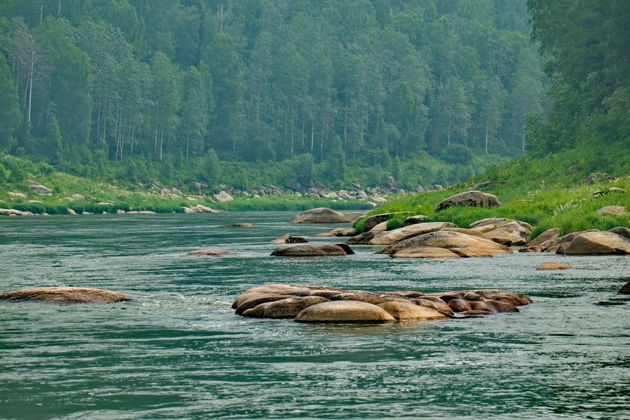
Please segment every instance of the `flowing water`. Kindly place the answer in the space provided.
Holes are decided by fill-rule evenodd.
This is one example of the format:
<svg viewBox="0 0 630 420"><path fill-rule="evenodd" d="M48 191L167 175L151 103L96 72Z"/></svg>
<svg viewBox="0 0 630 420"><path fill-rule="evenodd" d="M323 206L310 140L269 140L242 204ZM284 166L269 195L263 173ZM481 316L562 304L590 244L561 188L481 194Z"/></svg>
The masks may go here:
<svg viewBox="0 0 630 420"><path fill-rule="evenodd" d="M86 286L126 292L138 298L121 304L60 306L40 303L0 303L0 418L248 418L255 417L366 418L630 418L630 301L615 293L630 278L630 257L570 257L536 254L498 256L490 259L424 260L394 260L367 247L354 247L358 254L344 257L287 259L268 256L274 248L268 241L284 233L310 235L335 226L288 225L289 213L266 212L211 215L185 215L4 218L0 220L0 292L35 286ZM419 290L427 292L484 288L502 288L530 295L535 302L517 312L474 319L382 325L303 325L289 320L256 320L235 316L230 306L234 297L249 288L267 283L316 284L367 290ZM185 256L188 251L203 248L219 248L239 252L236 256L218 257ZM536 272L535 266L550 259L569 263L576 269L559 272ZM255 228L226 228L223 223L252 222Z"/></svg>

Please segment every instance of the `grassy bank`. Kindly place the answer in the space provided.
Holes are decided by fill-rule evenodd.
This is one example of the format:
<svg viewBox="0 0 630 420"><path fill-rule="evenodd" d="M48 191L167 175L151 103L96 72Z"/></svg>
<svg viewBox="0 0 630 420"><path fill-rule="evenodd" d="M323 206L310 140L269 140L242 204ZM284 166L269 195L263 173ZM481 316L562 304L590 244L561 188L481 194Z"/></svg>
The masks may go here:
<svg viewBox="0 0 630 420"><path fill-rule="evenodd" d="M67 214L69 208L78 213L113 213L119 210L152 211L158 213L183 212L183 207L191 207L198 204L217 209L228 211L259 211L282 210L298 211L316 207L327 207L335 209L351 209L355 210L372 208L369 204L363 201L346 201L327 199L300 198L293 196L268 196L260 198L240 198L227 202L218 202L207 196L198 196L182 193L175 196L142 189L135 185L122 183L115 185L87 178L79 177L56 171L48 165L4 155L1 160L0 172L0 208L5 208L31 212L37 214ZM43 185L53 191L51 195L40 195L28 186L32 182Z"/></svg>
<svg viewBox="0 0 630 420"><path fill-rule="evenodd" d="M489 209L468 207L452 207L437 213L433 211L436 205L445 198L465 190L472 182L452 190L439 191L391 200L387 203L368 213L370 215L383 213L407 211L428 216L428 221L450 221L461 227L468 227L470 223L483 218L494 217L512 218L528 222L534 226L533 237L550 228L559 227L565 233L588 229L606 230L616 226L630 226L630 214L598 216L595 211L606 206L624 206L630 211L630 193L610 193L597 197L593 197L594 192L616 187L630 191L630 176L625 176L615 181L598 183L591 185L584 183L573 186L547 185L543 182L539 183L536 188L527 189L517 182L508 182L504 184L493 184L483 190L496 195L502 203L501 207ZM404 217L390 219L388 228L402 227ZM362 231L362 219L354 226Z"/></svg>

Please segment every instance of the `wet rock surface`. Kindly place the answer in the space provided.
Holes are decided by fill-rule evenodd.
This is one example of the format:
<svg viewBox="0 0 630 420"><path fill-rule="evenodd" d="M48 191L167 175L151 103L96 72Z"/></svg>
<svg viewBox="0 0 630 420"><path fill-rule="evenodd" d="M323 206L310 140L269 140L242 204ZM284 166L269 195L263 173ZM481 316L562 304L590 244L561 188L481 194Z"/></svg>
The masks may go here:
<svg viewBox="0 0 630 420"><path fill-rule="evenodd" d="M526 305L532 302L530 298L521 294L502 290L480 290L445 292L427 294L417 291L372 292L356 290L346 290L321 286L279 285L272 284L249 289L235 299L232 307L238 315L256 318L293 318L299 322L377 323L401 321L429 321L470 316L479 316L502 312L518 312L518 306Z"/></svg>

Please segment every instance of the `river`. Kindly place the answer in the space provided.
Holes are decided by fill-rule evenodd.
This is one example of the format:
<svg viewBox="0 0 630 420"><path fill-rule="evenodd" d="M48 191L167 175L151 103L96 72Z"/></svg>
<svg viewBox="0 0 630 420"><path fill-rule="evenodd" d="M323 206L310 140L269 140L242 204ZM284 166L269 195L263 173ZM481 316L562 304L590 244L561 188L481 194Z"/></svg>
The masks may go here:
<svg viewBox="0 0 630 420"><path fill-rule="evenodd" d="M207 215L99 216L61 216L0 219L0 292L36 286L88 286L129 293L138 299L120 304L61 306L37 303L0 303L0 418L88 418L111 419L170 418L386 418L630 418L630 301L615 292L630 278L630 257L568 257L538 254L503 255L487 259L428 260L397 260L373 253L374 248L355 246L356 255L343 257L287 259L268 256L275 247L268 241L282 234L309 235L339 226L288 225L292 213L280 212ZM418 290L427 292L497 287L530 295L535 302L516 312L475 319L381 325L313 325L284 320L262 320L237 317L230 306L234 297L251 287L267 283L314 284L365 290ZM218 248L239 252L227 257L186 256L188 250ZM570 263L574 270L551 272L535 271L537 264L551 260ZM253 222L254 228L226 228L224 223Z"/></svg>

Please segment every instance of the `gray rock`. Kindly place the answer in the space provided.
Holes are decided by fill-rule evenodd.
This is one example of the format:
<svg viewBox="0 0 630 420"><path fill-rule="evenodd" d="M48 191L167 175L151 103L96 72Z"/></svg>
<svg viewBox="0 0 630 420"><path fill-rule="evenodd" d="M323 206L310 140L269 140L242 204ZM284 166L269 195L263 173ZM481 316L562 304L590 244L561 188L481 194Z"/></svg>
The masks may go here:
<svg viewBox="0 0 630 420"><path fill-rule="evenodd" d="M465 191L467 192L460 193L450 197L440 202L435 209L435 213L453 206L464 206L488 208L495 207L500 207L500 202L496 196L478 191Z"/></svg>

